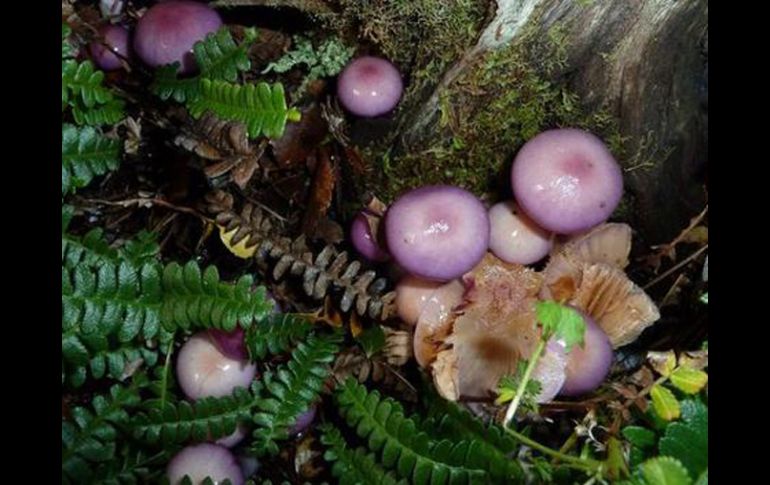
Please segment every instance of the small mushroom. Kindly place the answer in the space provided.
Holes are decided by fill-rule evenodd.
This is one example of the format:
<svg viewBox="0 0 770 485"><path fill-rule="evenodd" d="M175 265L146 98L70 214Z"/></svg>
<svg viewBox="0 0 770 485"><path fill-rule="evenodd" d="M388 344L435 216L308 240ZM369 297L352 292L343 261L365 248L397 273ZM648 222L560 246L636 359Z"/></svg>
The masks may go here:
<svg viewBox="0 0 770 485"><path fill-rule="evenodd" d="M348 64L339 76L337 82L337 94L342 105L353 114L364 117L376 117L387 113L393 110L400 100L403 90L403 84L401 76L397 68L387 60L372 56L364 56L353 60Z"/></svg>

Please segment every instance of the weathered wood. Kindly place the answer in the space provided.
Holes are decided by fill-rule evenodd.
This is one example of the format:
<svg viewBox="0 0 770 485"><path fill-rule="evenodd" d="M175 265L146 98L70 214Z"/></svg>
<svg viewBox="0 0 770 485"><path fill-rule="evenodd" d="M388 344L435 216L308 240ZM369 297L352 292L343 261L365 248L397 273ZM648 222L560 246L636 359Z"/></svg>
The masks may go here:
<svg viewBox="0 0 770 485"><path fill-rule="evenodd" d="M443 77L432 94L402 122L399 143L412 149L438 132L441 96L482 54L542 36L546 38L550 30L557 25L564 38L566 60L559 68L548 73L550 80L566 84L578 96L584 108L590 110L606 110L618 120L620 133L627 138L626 152L620 160L625 170L627 189L633 196L632 222L649 243L662 242L674 236L705 204L705 194L698 175L707 162L707 28L708 0L497 0L497 12L479 36L477 42Z"/></svg>

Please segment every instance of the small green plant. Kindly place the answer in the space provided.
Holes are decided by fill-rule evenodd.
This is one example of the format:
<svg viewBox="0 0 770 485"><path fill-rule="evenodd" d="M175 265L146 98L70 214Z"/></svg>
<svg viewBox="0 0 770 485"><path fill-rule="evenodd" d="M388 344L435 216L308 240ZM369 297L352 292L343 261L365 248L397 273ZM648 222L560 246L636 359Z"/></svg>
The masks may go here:
<svg viewBox="0 0 770 485"><path fill-rule="evenodd" d="M537 302L536 310L538 323L542 329L541 335L529 360L521 362L517 366L517 375L513 378L504 378L500 384L499 396L496 402L500 404L510 401L504 420L504 426L508 426L513 419L517 410L523 399L527 396L527 407L531 409L535 407L534 398L539 392L539 384L531 384L531 376L550 338L556 337L564 343L566 353L575 345L582 344L585 331L585 322L576 310L552 301ZM518 371L520 367L524 367L523 372Z"/></svg>
<svg viewBox="0 0 770 485"><path fill-rule="evenodd" d="M307 74L297 90L300 94L305 92L310 82L327 77L334 76L339 73L353 56L355 49L344 45L338 38L332 37L321 42L318 47L314 47L310 39L303 36L298 35L293 37L294 47L278 60L268 65L261 73L265 74L270 72L283 73L300 66L304 66L307 71Z"/></svg>
<svg viewBox="0 0 770 485"><path fill-rule="evenodd" d="M200 118L205 112L210 112L220 118L245 123L251 139L263 135L271 138L280 138L288 121L298 121L301 115L297 109L287 107L283 86L279 83L271 85L264 83L239 83L239 73L251 69L251 63L247 54L249 46L258 38L256 30L248 28L240 45L236 44L229 30L224 27L194 45L194 56L201 72L193 78L181 78L177 76L178 63L162 67L157 70L151 90L162 99L171 99L185 104L193 118Z"/></svg>

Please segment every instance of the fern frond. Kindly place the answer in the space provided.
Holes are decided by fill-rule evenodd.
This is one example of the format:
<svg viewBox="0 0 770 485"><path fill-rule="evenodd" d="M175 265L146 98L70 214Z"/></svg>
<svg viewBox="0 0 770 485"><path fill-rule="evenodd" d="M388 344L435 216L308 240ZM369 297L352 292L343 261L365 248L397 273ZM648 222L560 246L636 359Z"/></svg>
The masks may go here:
<svg viewBox="0 0 770 485"><path fill-rule="evenodd" d="M78 128L72 125L62 124L62 195L72 192L76 189L86 186L94 177L102 175L118 167L121 146L119 141L106 138L91 127Z"/></svg>
<svg viewBox="0 0 770 485"><path fill-rule="evenodd" d="M455 403L438 397L432 404L428 417L421 426L422 430L435 438L449 439L453 441L466 440L474 440L478 443L487 462L485 468L493 477L518 482L524 480L524 472L519 464L510 458L511 454L519 447L516 441L499 426L493 423L486 425Z"/></svg>
<svg viewBox="0 0 770 485"><path fill-rule="evenodd" d="M114 384L107 396L98 395L92 399L91 408L81 407L72 408L72 420L62 421L62 484L91 483L94 475L94 464L108 463L115 457L118 428L129 421L128 409L137 405L141 399L133 386L126 387Z"/></svg>
<svg viewBox="0 0 770 485"><path fill-rule="evenodd" d="M367 441L367 445L379 458L382 465L387 468L393 468L398 476L410 480L413 484L476 483L493 483L488 473L484 471L485 461L478 441L461 441L453 443L448 440L431 441L426 433L420 431L415 421L405 416L401 404L389 398L382 398L377 391L367 392L366 388L351 378L338 388L336 395L339 411L349 426L355 430L359 437Z"/></svg>
<svg viewBox="0 0 770 485"><path fill-rule="evenodd" d="M239 71L247 71L251 66L247 53L250 46L257 37L256 29L246 29L244 40L237 46L228 28L223 26L219 31L207 35L205 39L196 43L193 48L195 58L200 71L200 75L189 78L179 78L177 72L179 67L178 63L161 67L156 71L154 79L150 87L152 92L164 100L171 99L181 103L189 102L197 98L201 91L201 78L216 79L236 82Z"/></svg>
<svg viewBox="0 0 770 485"><path fill-rule="evenodd" d="M251 410L255 403L255 395L259 390L259 385L254 385L252 391L242 388L236 388L231 396L201 398L192 403L183 400L175 403L166 402L160 407L151 407L148 412L138 414L131 420L131 426L134 437L152 443L161 442L165 446L171 443L180 444L190 440L197 442L216 439L232 434L239 423L249 422L251 418Z"/></svg>
<svg viewBox="0 0 770 485"><path fill-rule="evenodd" d="M161 300L160 273L157 265L148 264L138 268L127 262L116 264L103 262L94 266L80 265L73 268L62 268L62 354L65 368L70 375L70 384L76 387L81 385L86 376L86 365L99 375L106 374L114 378L121 378L126 364L140 357L154 364L154 353L143 349L143 341L155 337L160 329L159 313Z"/></svg>
<svg viewBox="0 0 770 485"><path fill-rule="evenodd" d="M72 114L75 121L78 125L87 125L91 126L110 125L114 124L120 121L124 116L125 103L122 99L114 98L99 106L88 108L84 107L77 103L72 107Z"/></svg>
<svg viewBox="0 0 770 485"><path fill-rule="evenodd" d="M101 263L117 263L118 251L110 246L104 238L103 230L100 228L94 228L85 235L81 237L74 236L62 231L62 266L66 268L73 268L80 264L91 265L95 265Z"/></svg>
<svg viewBox="0 0 770 485"><path fill-rule="evenodd" d="M203 78L201 82L201 91L199 96L188 103L188 108L193 118L198 118L208 110L221 119L243 122L247 127L248 133L251 138L255 138L263 134L270 138L278 138L282 136L287 121L298 121L301 113L295 108L287 108L283 86L279 84L268 85L264 83L240 85L218 80L212 80Z"/></svg>
<svg viewBox="0 0 770 485"><path fill-rule="evenodd" d="M247 330L253 323L262 319L271 312L273 305L266 297L266 289L260 286L253 290L253 277L243 276L234 284L221 282L217 269L213 265L202 272L196 262L192 261L183 266L173 262L164 268L162 280L164 298L161 313L161 318L165 329L172 332L179 328L185 329L196 328L215 328L230 331L238 325Z"/></svg>
<svg viewBox="0 0 770 485"><path fill-rule="evenodd" d="M102 485L135 485L147 483L157 483L159 479L165 472L163 465L169 461L170 457L166 451L149 455L142 449L137 449L130 443L124 443L116 453L116 458L107 463L100 464L96 470L93 482Z"/></svg>
<svg viewBox="0 0 770 485"><path fill-rule="evenodd" d="M246 346L253 360L263 360L268 354L276 355L287 351L298 341L306 336L312 328L311 323L302 316L290 314L275 314L269 316L247 330L245 336Z"/></svg>
<svg viewBox="0 0 770 485"><path fill-rule="evenodd" d="M102 71L95 69L93 64L89 61L84 61L80 63L74 60L66 60L62 62L62 105L71 104L77 99L82 102L86 108L91 108L99 104L104 104L114 99L114 96L111 91L101 84L105 76Z"/></svg>
<svg viewBox="0 0 770 485"><path fill-rule="evenodd" d="M257 37L256 29L250 28L245 30L244 38L240 45L236 44L228 28L224 27L216 32L208 35L201 41L195 44L193 50L202 77L233 82L237 80L239 71L249 71L251 63L248 57L248 49Z"/></svg>
<svg viewBox="0 0 770 485"><path fill-rule="evenodd" d="M254 438L252 449L259 457L266 454L276 455L279 451L276 441L288 438L289 431L301 414L309 410L313 402L317 397L330 373L330 365L334 359L343 336L338 333L320 335L312 334L294 350L290 361L275 372L267 372L262 380L265 389L256 404L258 412L252 417L257 426L253 434Z"/></svg>
<svg viewBox="0 0 770 485"><path fill-rule="evenodd" d="M333 464L331 471L333 476L339 480L339 485L355 485L359 484L384 485L406 485L406 480L397 481L390 472L387 472L377 464L374 454L366 452L364 448L360 447L354 450L349 449L339 430L327 423L320 427L322 433L321 441L327 448L324 457L326 461Z"/></svg>

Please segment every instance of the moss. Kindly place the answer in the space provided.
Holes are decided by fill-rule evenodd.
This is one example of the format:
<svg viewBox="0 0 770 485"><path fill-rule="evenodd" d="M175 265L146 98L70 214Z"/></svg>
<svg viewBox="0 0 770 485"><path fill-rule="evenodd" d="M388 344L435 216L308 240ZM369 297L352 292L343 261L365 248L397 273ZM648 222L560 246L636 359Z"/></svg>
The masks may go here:
<svg viewBox="0 0 770 485"><path fill-rule="evenodd" d="M508 169L515 153L526 141L545 129L570 126L592 131L605 140L617 158L623 156L625 140L619 134L616 121L604 111L586 111L581 105L576 95L560 84L548 80L567 63L566 36L557 24L549 32L544 41L536 41L534 32L524 33L524 41L513 46L485 54L465 69L461 75L440 97L440 130L425 146L397 158L388 159L384 198L391 199L403 190L429 183L444 183L462 186L487 199L494 199L509 191Z"/></svg>

